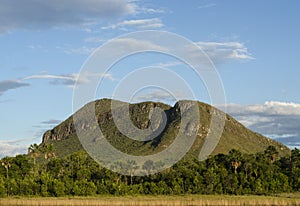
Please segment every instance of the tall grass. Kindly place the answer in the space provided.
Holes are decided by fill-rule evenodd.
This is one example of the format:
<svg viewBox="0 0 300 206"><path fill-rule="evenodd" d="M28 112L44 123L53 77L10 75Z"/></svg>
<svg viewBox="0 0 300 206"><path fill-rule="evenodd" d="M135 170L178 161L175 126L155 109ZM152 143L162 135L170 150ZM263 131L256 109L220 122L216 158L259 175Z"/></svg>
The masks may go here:
<svg viewBox="0 0 300 206"><path fill-rule="evenodd" d="M300 205L300 198L274 197L252 196L156 196L143 196L133 197L108 197L74 198L8 198L0 199L0 206L7 206L100 206L154 206L197 206L195 205L204 206L215 206L219 205L226 206L238 206L242 205L257 206L268 206L272 205L289 206L293 206Z"/></svg>

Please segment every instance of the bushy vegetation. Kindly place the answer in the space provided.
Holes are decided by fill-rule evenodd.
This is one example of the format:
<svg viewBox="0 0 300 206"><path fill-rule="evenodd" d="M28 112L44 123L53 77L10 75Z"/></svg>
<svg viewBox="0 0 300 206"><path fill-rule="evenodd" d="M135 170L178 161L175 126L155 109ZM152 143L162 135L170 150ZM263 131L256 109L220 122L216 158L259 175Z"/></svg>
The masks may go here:
<svg viewBox="0 0 300 206"><path fill-rule="evenodd" d="M64 158L57 158L53 152L51 146L41 148L31 145L28 155L19 155L15 157L6 157L1 159L0 176L0 196L70 196L87 196L99 194L125 195L146 194L163 195L194 194L228 194L232 195L255 194L270 194L286 192L300 191L300 150L296 149L292 150L291 155L286 157L279 158L275 147L269 146L264 152L255 154L244 154L236 150L231 150L228 155L220 154L212 157L201 163L197 159L185 158L172 167L161 173L142 177L128 176L120 175L102 167L94 161L84 152L77 152ZM150 169L146 165L145 170Z"/></svg>

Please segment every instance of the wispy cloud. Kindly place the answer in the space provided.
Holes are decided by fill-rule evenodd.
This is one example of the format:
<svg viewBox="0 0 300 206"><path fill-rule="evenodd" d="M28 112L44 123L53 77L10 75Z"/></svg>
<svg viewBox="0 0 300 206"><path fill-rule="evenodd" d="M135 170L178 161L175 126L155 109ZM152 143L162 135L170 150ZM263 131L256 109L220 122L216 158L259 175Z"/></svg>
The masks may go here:
<svg viewBox="0 0 300 206"><path fill-rule="evenodd" d="M141 19L127 20L114 24L107 26L102 27L102 29L125 29L131 27L139 29L153 29L162 28L164 25L161 20L162 19L156 18L153 18L149 19Z"/></svg>
<svg viewBox="0 0 300 206"><path fill-rule="evenodd" d="M0 17L1 16L6 18L0 18L0 32L6 32L11 30L20 28L23 29L37 28L39 29L43 28L56 27L70 25L70 26L87 25L92 24L107 19L118 18L120 17L137 13L138 6L134 1L124 0L72 0L73 1L65 0L53 0L49 1L39 0L25 0L27 1L20 0L8 1L1 1Z"/></svg>
<svg viewBox="0 0 300 206"><path fill-rule="evenodd" d="M250 60L255 59L248 50L248 49L243 43L237 42L231 41L233 42L194 42L204 53L199 52L199 49L194 46L189 46L185 47L183 46L180 48L184 54L188 55L191 59L195 58L195 59L199 60L203 59L203 62L207 62L207 56L216 64L222 63L234 60ZM110 46L107 50L107 54L115 54L118 52L122 53L125 50L128 54L132 51L139 50L143 50L147 51L151 50L164 52L168 53L173 51L172 50L176 48L171 48L163 41L151 40L147 41L142 39L136 38L125 38L115 39L110 42ZM117 52L115 48L118 48ZM108 49L111 48L111 51Z"/></svg>
<svg viewBox="0 0 300 206"><path fill-rule="evenodd" d="M64 85L73 86L77 80L78 76L77 74L59 75L42 74L40 75L34 75L28 76L22 79L24 80L41 79L48 79L53 80L49 82L52 84L57 84Z"/></svg>
<svg viewBox="0 0 300 206"><path fill-rule="evenodd" d="M96 78L99 79L99 78L103 78L108 79L112 81L114 80L112 74L108 73L104 74L98 73L85 73L77 74L79 73L75 73L71 74L59 75L44 74L40 74L27 76L19 79L13 80L6 80L0 81L0 96L3 96L2 95L10 90L20 89L21 88L30 86L31 84L27 83L28 80L41 79L50 80L49 83L53 85L63 85L68 86L72 88L76 83L79 84L84 84L89 82ZM0 103L3 103L12 100L2 100Z"/></svg>
<svg viewBox="0 0 300 206"><path fill-rule="evenodd" d="M124 52L129 53L133 51L139 50L142 51L147 51L152 50L157 51L168 52L168 48L165 47L155 42L148 41L134 38L119 38L121 39L116 39L111 42L109 47L107 48L106 53L109 54L114 52L114 55L117 55L117 52L124 53ZM117 51L116 49L117 47Z"/></svg>
<svg viewBox="0 0 300 206"><path fill-rule="evenodd" d="M139 7L138 9L137 7L137 11L138 13L153 14L158 14L165 13L167 12L163 9L159 8L151 8Z"/></svg>
<svg viewBox="0 0 300 206"><path fill-rule="evenodd" d="M194 42L200 49L216 64L227 62L233 60L251 60L255 59L249 51L245 44L240 42L234 41L228 42ZM130 50L130 48L143 48L146 50L159 50L167 52L173 48L164 48L164 42L155 42L147 41L139 39L131 38L121 38L119 39L114 39L113 44L117 48ZM88 55L95 51L96 47L83 46L78 48L56 47L59 49L63 50L64 53L71 54ZM195 47L190 48L182 48L185 52L187 54L198 59L208 59L205 55L200 53L200 57L198 51L195 51ZM104 42L103 38L96 37L92 37L85 40L85 42L90 43L97 43ZM125 21L124 25L133 25L140 26L144 25L145 21L137 21ZM119 25L112 25L111 28L115 28L119 27ZM197 54L197 56L194 55Z"/></svg>
<svg viewBox="0 0 300 206"><path fill-rule="evenodd" d="M296 145L296 143L300 145L300 104L291 102L268 101L261 105L258 104L254 105L245 105L229 104L227 107L227 112L236 118L242 123L249 128L253 130L275 139L284 143L290 146Z"/></svg>
<svg viewBox="0 0 300 206"><path fill-rule="evenodd" d="M209 4L204 4L197 7L200 9L208 8L217 6L217 4L215 3L207 3Z"/></svg>
<svg viewBox="0 0 300 206"><path fill-rule="evenodd" d="M250 105L242 106L244 105L239 105L231 104L227 106L228 111L232 112L236 115L245 114L259 115L263 114L263 115L271 117L279 115L298 116L300 116L300 104L291 102L268 101L267 101L264 104L260 105L261 104Z"/></svg>
<svg viewBox="0 0 300 206"><path fill-rule="evenodd" d="M184 96L182 92L178 91L177 90L175 94L172 94L166 91L164 91L157 89L152 89L134 98L133 99L134 102L145 101L150 101L167 102L176 102L178 97L183 98L183 96Z"/></svg>
<svg viewBox="0 0 300 206"><path fill-rule="evenodd" d="M60 120L50 119L52 120L42 121L41 124L50 125L56 125L62 122L60 121L62 120Z"/></svg>
<svg viewBox="0 0 300 206"><path fill-rule="evenodd" d="M57 85L64 85L73 87L76 83L79 84L84 84L90 82L92 79L97 78L104 78L112 80L114 80L112 74L106 73L107 74L95 73L82 73L80 74L76 73L72 73L74 74L58 75L42 74L38 75L34 75L28 76L22 79L23 80L42 79L51 79L50 84Z"/></svg>
<svg viewBox="0 0 300 206"><path fill-rule="evenodd" d="M248 49L243 43L237 42L196 42L197 45L211 58L214 63L219 63L228 60L236 59L237 60L249 60L254 59L250 53L249 54Z"/></svg>
<svg viewBox="0 0 300 206"><path fill-rule="evenodd" d="M30 86L30 84L22 82L23 81L17 80L2 80L4 81L0 81L0 96L4 94L6 92L10 90L16 89L24 87Z"/></svg>
<svg viewBox="0 0 300 206"><path fill-rule="evenodd" d="M184 64L182 62L178 61L174 61L172 62L160 63L152 65L154 67L168 68L178 66Z"/></svg>

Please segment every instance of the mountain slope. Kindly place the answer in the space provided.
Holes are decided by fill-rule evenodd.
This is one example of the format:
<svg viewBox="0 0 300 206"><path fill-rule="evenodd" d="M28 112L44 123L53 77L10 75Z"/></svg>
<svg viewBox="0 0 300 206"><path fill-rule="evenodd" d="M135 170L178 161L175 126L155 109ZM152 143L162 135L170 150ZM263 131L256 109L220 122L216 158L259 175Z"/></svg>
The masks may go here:
<svg viewBox="0 0 300 206"><path fill-rule="evenodd" d="M143 142L131 139L122 134L115 125L112 115L111 108L111 102L116 100L102 99L88 104L77 112L84 114L88 111L88 107L92 105L95 106L96 119L106 139L117 149L126 153L136 155L147 155L157 153L168 147L174 140L179 130L181 120L180 105L188 104L189 101L182 101L174 105L174 107L161 103L151 102L145 102L129 105L129 109L130 119L137 128L144 129L151 127L149 115L154 107L158 107L164 110L167 118L166 125L161 134L152 140ZM219 142L212 154L227 153L234 148L245 153L252 153L261 152L271 145L275 146L279 152L280 157L289 153L289 149L282 144L251 131L227 114L226 115L225 127ZM51 130L47 131L44 135L42 144L53 143L55 149L56 155L62 157L79 150L83 149L77 136L73 121L73 115L66 120ZM209 131L211 117L214 112L223 113L212 106L203 103L197 102L200 114L200 120L199 124L189 129L193 130L198 129L197 137L191 149L188 154L197 157ZM93 130L88 122L81 122L79 126L83 128L87 128ZM98 141L95 137L92 141Z"/></svg>

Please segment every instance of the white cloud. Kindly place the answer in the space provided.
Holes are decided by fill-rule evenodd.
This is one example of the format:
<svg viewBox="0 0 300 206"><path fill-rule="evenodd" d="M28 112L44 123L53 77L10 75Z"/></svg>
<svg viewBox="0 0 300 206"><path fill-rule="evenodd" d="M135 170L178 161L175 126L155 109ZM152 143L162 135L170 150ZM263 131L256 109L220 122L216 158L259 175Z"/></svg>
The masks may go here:
<svg viewBox="0 0 300 206"><path fill-rule="evenodd" d="M162 19L156 18L152 18L150 19L143 19L127 20L114 24L107 26L101 28L104 29L125 29L129 27L133 27L139 29L151 29L162 28L164 25L161 20Z"/></svg>
<svg viewBox="0 0 300 206"><path fill-rule="evenodd" d="M178 61L172 61L174 62L170 62L162 63L154 64L153 67L157 67L168 68L178 66L184 64L182 62Z"/></svg>
<svg viewBox="0 0 300 206"><path fill-rule="evenodd" d="M212 3L208 3L210 4L204 4L197 7L200 9L207 8L214 7L218 4Z"/></svg>
<svg viewBox="0 0 300 206"><path fill-rule="evenodd" d="M297 136L299 134L284 134L280 135L276 134L265 134L268 136L274 139L283 138L288 138Z"/></svg>
<svg viewBox="0 0 300 206"><path fill-rule="evenodd" d="M6 156L14 156L18 154L25 154L27 151L28 145L19 144L19 140L13 141L0 140L0 158L2 158Z"/></svg>
<svg viewBox="0 0 300 206"><path fill-rule="evenodd" d="M77 80L76 79L77 74L63 75L52 75L46 74L42 74L40 75L34 75L28 76L24 78L23 79L23 80L36 79L56 79L71 80L75 80L73 79Z"/></svg>
<svg viewBox="0 0 300 206"><path fill-rule="evenodd" d="M6 32L15 29L21 28L22 29L58 27L68 25L88 25L107 19L117 18L120 17L137 13L138 6L134 1L124 0L83 0L53 0L49 1L41 0L12 0L14 1L5 0L1 1L0 16L0 32Z"/></svg>
<svg viewBox="0 0 300 206"><path fill-rule="evenodd" d="M139 13L152 14L165 13L167 12L163 9L158 9L150 8L140 7L142 8L138 8L137 11Z"/></svg>
<svg viewBox="0 0 300 206"><path fill-rule="evenodd" d="M103 78L107 79L114 80L113 75L108 73L104 74L96 73L89 74L91 73L82 73L80 74L76 73L72 73L74 74L58 75L52 75L46 74L34 75L28 76L22 79L22 80L41 79L51 79L50 84L59 85L66 85L72 87L76 84L74 83L80 84L84 84L89 82L94 78Z"/></svg>
<svg viewBox="0 0 300 206"><path fill-rule="evenodd" d="M261 113L271 115L300 115L300 104L290 102L288 102L269 101L268 101L263 104L265 105L250 105L247 109L247 111L255 113Z"/></svg>
<svg viewBox="0 0 300 206"><path fill-rule="evenodd" d="M150 92L139 96L133 99L135 101L166 101L175 101L175 98L170 94L166 92L158 90L154 90Z"/></svg>
<svg viewBox="0 0 300 206"><path fill-rule="evenodd" d="M112 41L108 41L109 45L110 46L106 48L107 52L105 53L109 54L116 55L116 52L126 51L126 52L130 53L130 51L135 50L156 50L167 51L168 49L161 46L150 41L141 40L137 38L120 38L116 39L112 39ZM91 47L84 46L77 48L57 47L57 49L61 49L64 53L69 54L89 55L97 49L96 47ZM86 42L98 41L100 39L95 37L96 38L92 38L86 39ZM112 51L108 50L112 48ZM115 48L119 49L116 51Z"/></svg>
<svg viewBox="0 0 300 206"><path fill-rule="evenodd" d="M179 91L177 91L173 94L170 93L166 91L164 91L157 89L152 89L152 90L145 92L144 93L133 98L133 100L134 102L139 101L149 101L166 102L174 102L178 100L175 98L182 98L185 96Z"/></svg>
<svg viewBox="0 0 300 206"><path fill-rule="evenodd" d="M196 45L199 46L206 55L202 54L195 50L195 47L187 48L181 48L185 53L191 55L189 56L199 59L203 59L206 63L207 56L215 63L221 63L233 60L251 60L255 58L248 52L248 48L242 43L238 42L195 42ZM164 42L156 42L147 41L136 38L121 38L119 39L114 39L112 43L114 47L117 47L123 50L127 48L127 51L130 51L130 48L143 49L147 48L149 50L159 50L167 52L173 48L165 48L161 45L164 45ZM90 54L98 48L92 47L83 46L79 48L67 48L57 47L67 54L82 54L86 55ZM143 24L147 21L125 21L123 25L147 26L153 25L151 24ZM104 42L104 40L98 37L92 37L85 40L85 42L90 43L97 43ZM112 25L111 28L115 28L119 27L119 25Z"/></svg>
<svg viewBox="0 0 300 206"><path fill-rule="evenodd" d="M77 80L78 75L76 74L60 75L56 75L43 74L39 75L34 75L28 76L22 79L24 80L41 79L50 79L53 80L49 83L56 84L60 84L64 85L73 86Z"/></svg>
<svg viewBox="0 0 300 206"><path fill-rule="evenodd" d="M290 146L296 145L300 145L300 104L291 102L266 101L264 104L246 105L229 104L226 109L229 114L230 114L246 126L251 129L258 132L282 142Z"/></svg>
<svg viewBox="0 0 300 206"><path fill-rule="evenodd" d="M284 116L300 116L300 104L296 103L288 102L268 101L267 100L264 104L260 105L261 104L250 105L246 105L228 104L226 108L229 113L232 113L236 115L246 115L244 114L251 115L262 115L266 116L271 117L279 115Z"/></svg>
<svg viewBox="0 0 300 206"><path fill-rule="evenodd" d="M119 39L115 39L110 45L110 46L113 50L116 53L115 48L118 48L118 51L122 52L127 51L125 52L130 53L131 51L142 50L150 50L167 52L168 50L168 48L166 48L158 44L156 44L150 41L148 41L132 38L121 38ZM108 54L111 51L107 51Z"/></svg>
<svg viewBox="0 0 300 206"><path fill-rule="evenodd" d="M221 62L232 59L243 60L249 60L254 59L248 51L248 50L245 45L239 42L196 42L196 43L212 60L215 63Z"/></svg>

